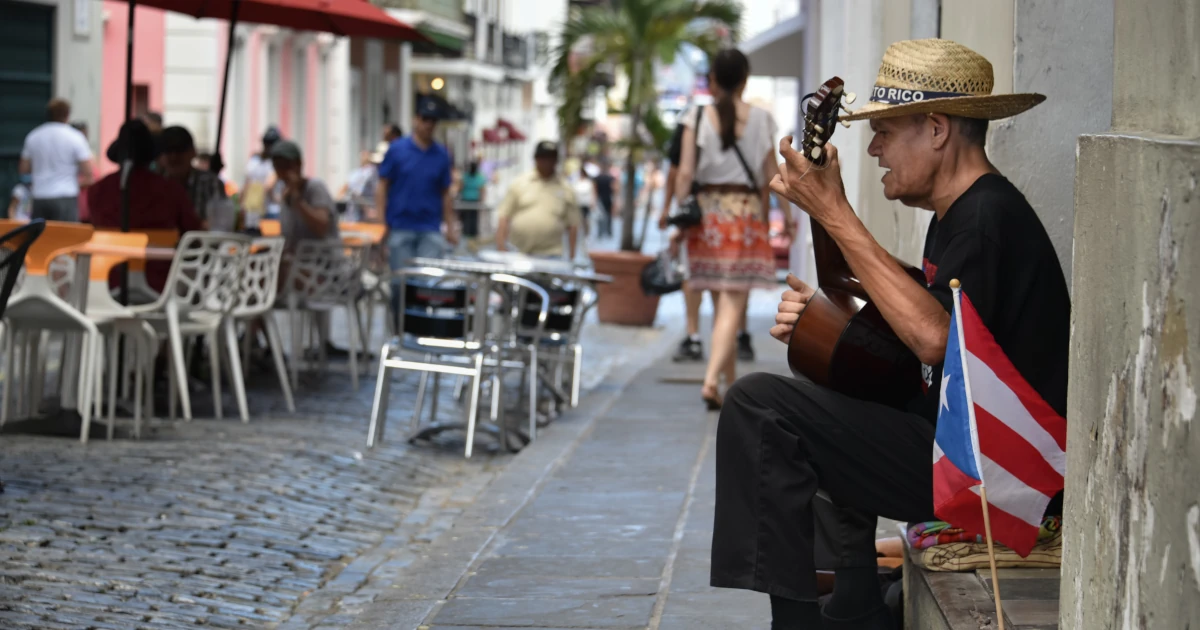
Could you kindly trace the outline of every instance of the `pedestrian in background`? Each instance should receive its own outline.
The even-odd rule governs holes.
[[[691,290],[708,290],[714,297],[714,319],[711,352],[702,388],[702,398],[711,410],[719,408],[723,402],[718,388],[722,374],[728,387],[736,378],[735,344],[751,288],[775,288],[774,258],[769,239],[768,207],[769,183],[779,169],[774,156],[777,127],[769,112],[746,104],[741,97],[750,73],[749,61],[738,49],[725,49],[713,58],[709,80],[716,99],[715,106],[689,111],[684,120],[685,128],[676,191],[691,191],[693,181],[699,182],[695,198],[702,211],[702,223],[687,230],[688,283]]]
[[[218,175],[210,171],[194,168],[194,160],[197,155],[193,136],[184,126],[173,126],[162,130],[159,140],[163,176],[182,185],[187,191],[197,215],[203,220],[208,221],[213,230],[232,231],[234,227],[233,207],[228,202],[225,188]]]
[[[79,194],[93,181],[92,152],[84,135],[67,123],[70,116],[70,103],[63,99],[55,98],[48,103],[46,109],[47,121],[37,127],[26,136],[20,156],[19,173],[31,175],[31,189],[32,199],[31,218],[74,222],[79,220]]]
[[[564,254],[563,241],[567,240],[567,260],[574,260],[581,214],[569,183],[557,172],[558,149],[554,142],[544,141],[538,143],[534,155],[536,168],[513,181],[498,209],[499,223],[496,235],[497,250],[506,251],[510,242],[514,249],[529,256],[561,258]]]

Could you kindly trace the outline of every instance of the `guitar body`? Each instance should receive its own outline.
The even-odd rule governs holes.
[[[807,377],[815,383],[854,398],[899,407],[923,393],[921,362],[894,333],[878,310],[861,291],[855,292],[833,287],[823,287],[814,294],[797,322],[788,346],[788,363],[795,375]]]

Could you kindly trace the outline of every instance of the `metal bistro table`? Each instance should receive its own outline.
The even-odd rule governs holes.
[[[499,261],[500,257],[493,257],[494,262],[465,257],[431,258],[414,258],[408,263],[413,266],[439,268],[449,271],[477,276],[479,283],[477,304],[487,304],[491,294],[490,276],[494,274],[507,274],[535,279],[540,276],[588,283],[611,282],[613,277],[577,268],[567,261],[539,259],[525,256],[500,253],[504,262]],[[465,422],[435,422],[423,428],[418,429],[417,433],[410,437],[410,441],[425,439],[446,430],[466,430]],[[560,403],[569,397],[556,386],[539,365],[539,379],[553,394]],[[483,339],[486,333],[487,317],[474,317],[474,334],[477,339]],[[529,436],[521,434],[521,428],[515,428],[515,432],[528,444]]]

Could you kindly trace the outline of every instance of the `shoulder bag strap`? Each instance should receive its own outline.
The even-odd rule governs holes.
[[[758,185],[751,169],[735,141],[733,148],[751,183],[753,189],[758,190]]]

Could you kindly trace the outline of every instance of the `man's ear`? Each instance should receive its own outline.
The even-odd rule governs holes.
[[[928,116],[928,123],[931,135],[931,144],[932,148],[939,150],[943,148],[949,140],[951,132],[951,120],[947,115],[939,113],[930,113]]]

